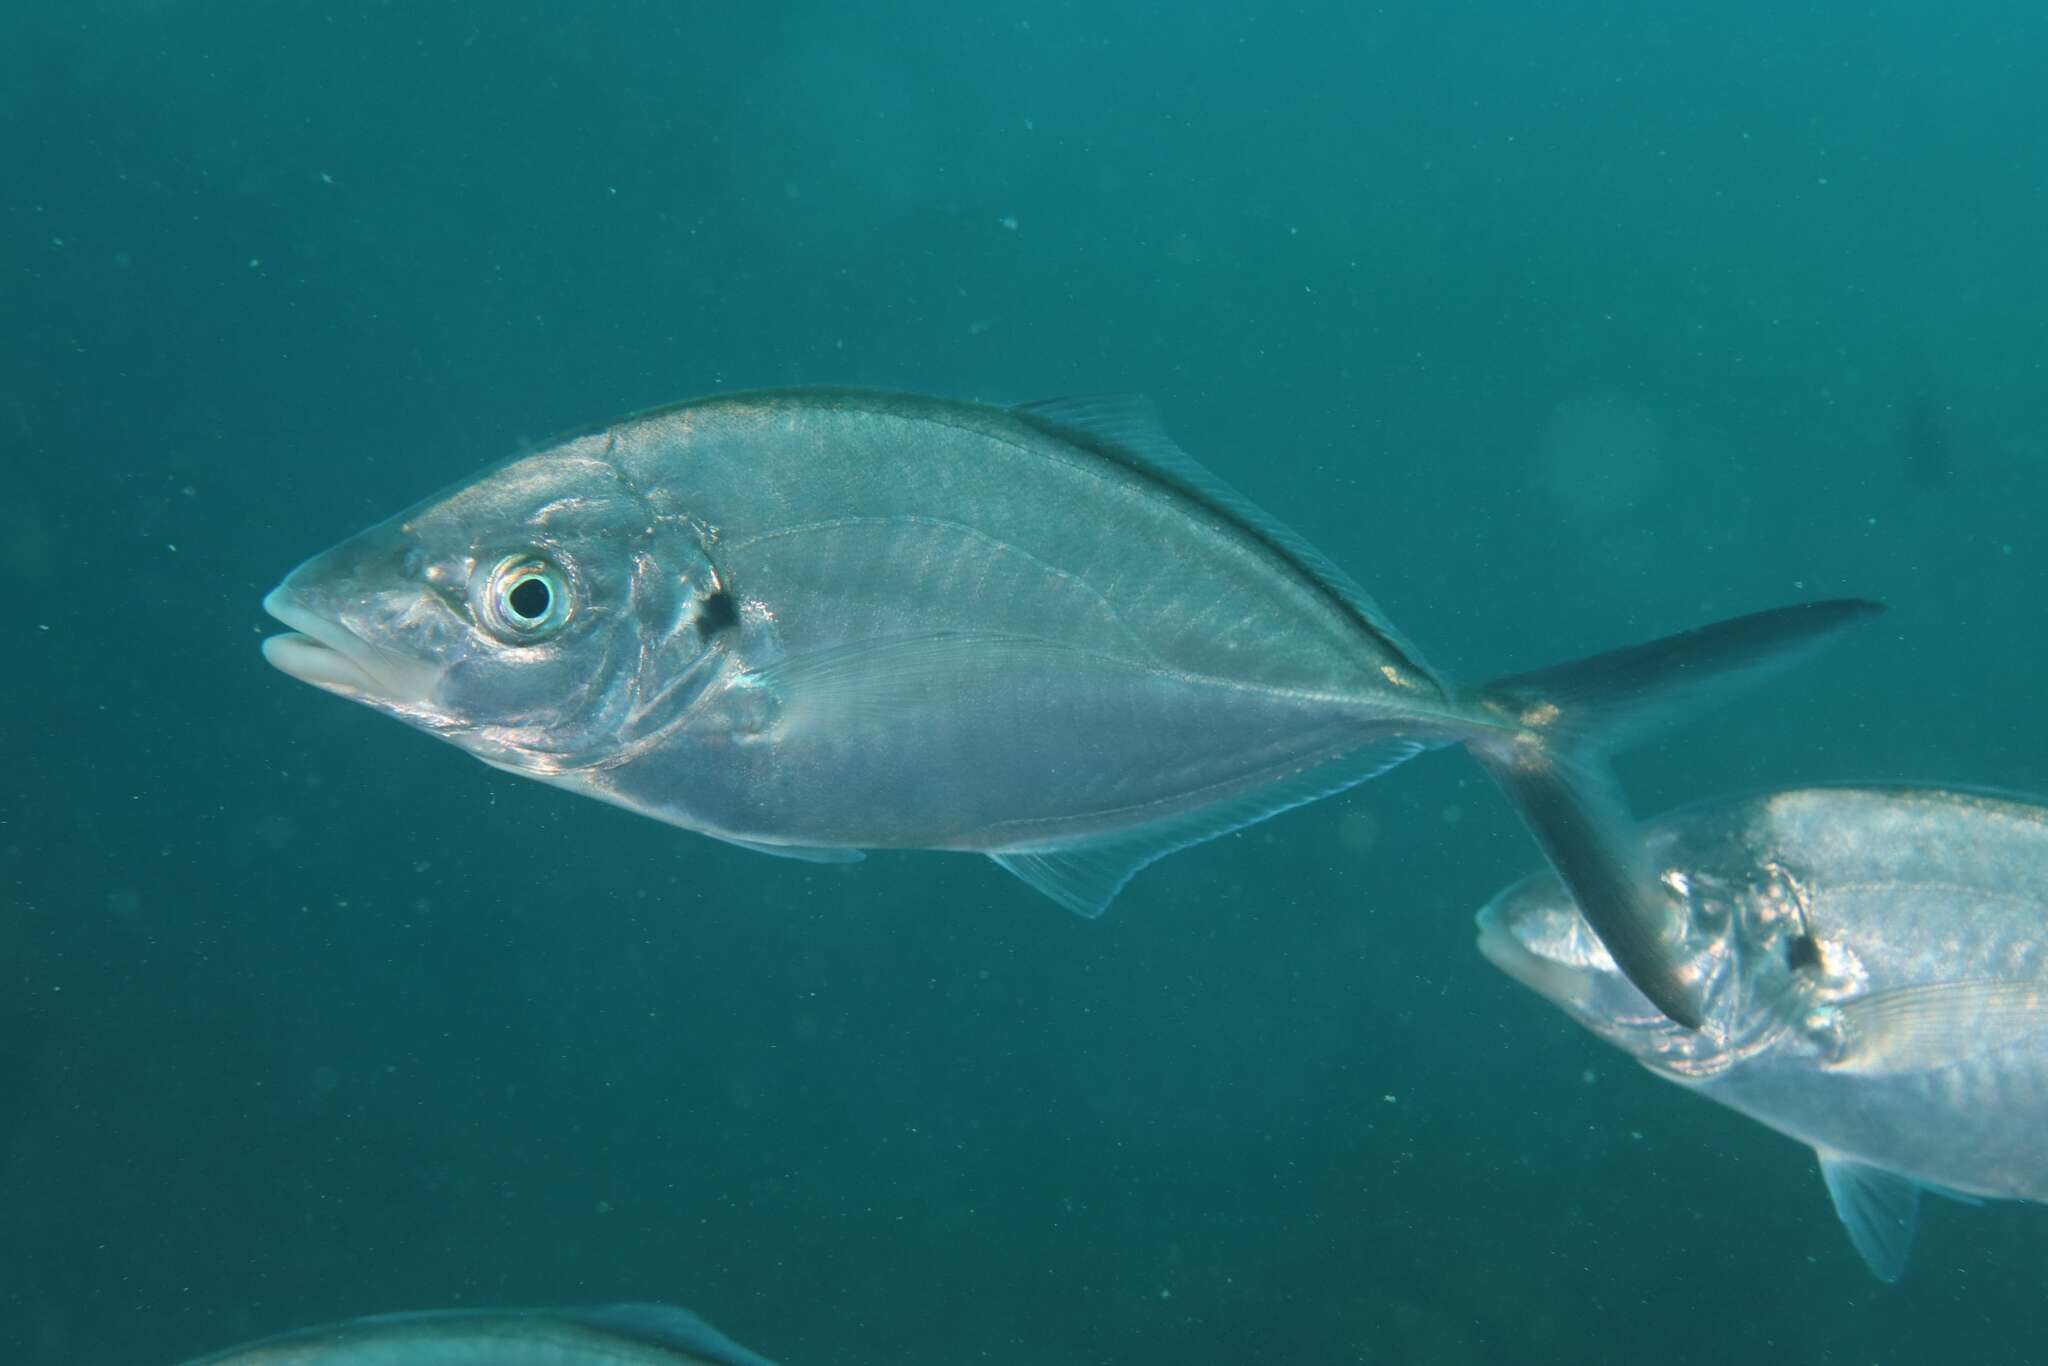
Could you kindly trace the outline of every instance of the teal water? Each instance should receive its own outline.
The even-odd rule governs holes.
[[[665,1299],[788,1364],[2025,1362],[2038,1359],[2048,1212],[1934,1205],[1905,1281],[1882,1288],[1855,1261],[1805,1151],[1638,1072],[1477,958],[1470,913],[1537,856],[1487,780],[1454,752],[1156,866],[1096,925],[1068,917],[977,859],[884,855],[847,869],[769,861],[509,778],[264,667],[259,597],[301,557],[554,430],[725,387],[829,381],[1018,401],[1071,391],[1147,391],[1183,445],[1350,568],[1445,671],[1476,679],[1808,596],[1875,595],[1893,614],[1773,689],[1628,757],[1623,772],[1639,809],[1796,781],[1920,779],[2048,792],[2048,731],[2039,698],[2048,494],[2048,87],[2037,78],[2048,18],[2024,5],[1193,6],[232,4],[91,0],[0,17],[0,661],[0,1362],[150,1366],[307,1321],[408,1307]]]

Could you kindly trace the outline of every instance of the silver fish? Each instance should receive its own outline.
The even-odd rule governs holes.
[[[1692,1018],[1692,984],[1679,976],[1672,907],[1639,865],[1593,743],[1663,716],[1719,682],[1738,682],[1790,660],[1875,607],[1849,601],[1783,609],[1462,695],[1441,679],[1346,575],[1174,448],[1142,402],[1069,399],[1014,408],[852,391],[803,390],[714,397],[639,416],[511,461],[307,561],[264,604],[294,632],[265,642],[267,658],[286,673],[419,726],[496,765],[739,845],[799,859],[847,862],[869,847],[979,851],[1072,910],[1098,915],[1135,871],[1163,855],[1369,778],[1430,746],[1464,743],[1503,782],[1629,972],[1678,1019]]]
[[[368,1317],[285,1334],[199,1358],[186,1366],[774,1366],[771,1362],[730,1340],[688,1310],[658,1305],[628,1304],[593,1308],[436,1311]]]
[[[1904,1271],[1924,1189],[1959,1198],[2048,1199],[2048,806],[1939,789],[1801,789],[1679,813],[1646,826],[1649,855],[1691,917],[1686,950],[1705,984],[1702,1028],[1678,1029],[1624,979],[1554,878],[1539,874],[1504,892],[1479,913],[1479,949],[1491,962],[1652,1071],[1814,1148],[1837,1214],[1870,1271],[1889,1283]]]

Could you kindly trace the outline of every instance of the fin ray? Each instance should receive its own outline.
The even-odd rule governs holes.
[[[1816,1149],[1823,1177],[1836,1212],[1850,1240],[1872,1274],[1888,1284],[1896,1282],[1904,1271],[1917,1230],[1920,1190],[1910,1179],[1825,1149]]]
[[[846,847],[834,847],[781,844],[745,839],[723,834],[712,834],[711,838],[742,849],[774,857],[816,864],[845,864],[863,861],[866,856],[861,849]]]
[[[561,1317],[643,1344],[682,1352],[717,1366],[775,1366],[774,1363],[729,1338],[694,1312],[674,1306],[646,1303],[627,1303],[563,1310]]]
[[[1181,449],[1166,432],[1154,404],[1142,395],[1094,394],[1053,398],[1018,405],[1013,412],[1158,478],[1222,512],[1257,539],[1264,542],[1333,594],[1390,648],[1423,675],[1438,677],[1414,645],[1393,626],[1383,611],[1355,580],[1302,536],[1264,510]]]
[[[1545,726],[1577,743],[1593,743],[1603,750],[1619,749],[1709,709],[1793,667],[1832,642],[1841,631],[1886,611],[1882,604],[1862,599],[1835,599],[1803,603],[1741,616],[1553,667],[1497,679],[1485,688],[1481,702],[1502,715],[1551,714]]]
[[[1835,1008],[1843,1029],[1843,1052],[1828,1065],[1834,1070],[1872,1075],[1935,1068],[2039,1038],[2048,1031],[2048,986],[2036,982],[1966,981],[1900,987],[1845,1002]]]
[[[1091,663],[1110,663],[1107,657],[1042,639],[993,633],[947,631],[864,640],[786,657],[743,674],[738,686],[772,694],[782,705],[812,715],[887,721],[928,706],[934,697],[959,686],[963,679],[1000,677],[1004,672],[1031,667],[1075,669]]]
[[[1373,743],[1291,778],[1232,800],[1087,843],[993,852],[988,857],[1041,893],[1085,918],[1098,918],[1133,875],[1166,855],[1249,826],[1286,810],[1340,792],[1381,775],[1429,746],[1410,740]]]

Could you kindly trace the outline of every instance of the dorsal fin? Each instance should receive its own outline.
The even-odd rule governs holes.
[[[1167,436],[1153,402],[1139,395],[1101,394],[1063,397],[1020,404],[1013,410],[1030,422],[1152,476],[1217,511],[1292,564],[1341,603],[1414,670],[1433,680],[1438,677],[1418,651],[1392,624],[1361,586],[1319,550],[1190,457]]]
[[[559,1316],[641,1344],[678,1351],[717,1366],[775,1366],[769,1360],[735,1342],[693,1312],[673,1306],[645,1303],[627,1303],[562,1310]]]
[[[678,1307],[647,1303],[624,1304],[561,1308],[469,1308],[403,1312],[366,1316],[272,1336],[187,1362],[184,1366],[225,1366],[229,1363],[316,1358],[323,1360],[471,1359],[462,1344],[511,1338],[507,1351],[521,1360],[532,1359],[521,1343],[556,1357],[561,1347],[544,1345],[568,1324],[622,1343],[654,1348],[702,1366],[776,1366],[772,1361],[735,1342],[694,1313]],[[591,1359],[589,1347],[571,1347],[568,1354],[578,1360]],[[454,1343],[435,1330],[456,1329]],[[421,1342],[430,1334],[436,1346]],[[607,1361],[617,1354],[607,1349]]]

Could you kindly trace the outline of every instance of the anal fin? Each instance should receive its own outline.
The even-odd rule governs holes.
[[[721,834],[712,837],[742,849],[777,857],[816,864],[842,864],[862,861],[865,856],[860,849],[840,847],[819,847],[789,844],[778,844],[749,840]]]
[[[1133,828],[1113,836],[1071,844],[990,852],[996,863],[1054,901],[1087,918],[1099,917],[1134,874],[1168,854],[1248,826],[1282,811],[1346,789],[1389,770],[1429,746],[1410,740],[1375,742],[1287,780],[1258,788],[1243,796]]]
[[[1119,844],[992,854],[991,860],[1041,893],[1085,918],[1098,918],[1130,878],[1160,854],[1146,855]]]

